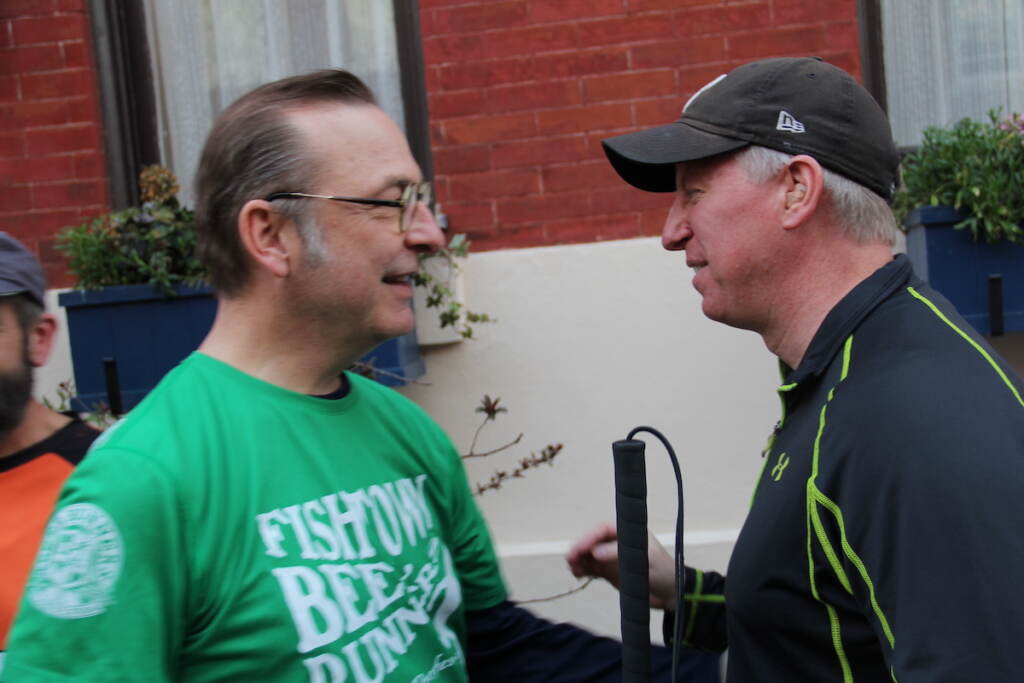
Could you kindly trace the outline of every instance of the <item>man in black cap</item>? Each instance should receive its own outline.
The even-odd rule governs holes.
[[[677,602],[672,561],[659,546],[652,554],[652,603],[683,609],[685,642],[708,649],[729,649],[729,681],[1007,681],[1019,678],[1016,638],[1024,628],[1024,593],[1019,576],[1024,562],[1024,383],[948,301],[915,275],[906,256],[891,254],[898,229],[887,203],[897,182],[898,158],[885,115],[867,92],[842,70],[816,59],[768,59],[744,65],[708,84],[689,101],[677,123],[604,141],[606,155],[623,179],[642,190],[676,193],[661,239],[665,249],[684,252],[707,317],[758,333],[781,362],[783,412],[764,450],[753,501],[725,576],[686,567],[684,599]],[[572,571],[616,580],[614,529],[604,526],[580,541],[567,557]]]
[[[37,260],[21,243],[6,233],[0,232],[0,559],[0,671],[8,632],[47,521],[62,485],[99,433],[76,418],[53,411],[32,398],[33,368],[42,366],[49,356],[57,330],[56,317],[44,312],[45,279]]]

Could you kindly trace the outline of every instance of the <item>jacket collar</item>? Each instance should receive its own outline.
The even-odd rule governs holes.
[[[812,376],[820,376],[830,364],[847,338],[861,322],[870,313],[892,294],[910,282],[913,277],[911,263],[905,254],[899,254],[894,259],[861,282],[833,307],[827,315],[810,343],[798,368],[794,371],[780,361],[786,384],[796,384]]]

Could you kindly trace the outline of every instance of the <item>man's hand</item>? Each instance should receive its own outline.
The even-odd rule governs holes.
[[[589,576],[603,578],[618,588],[618,573],[617,536],[615,527],[605,522],[581,538],[567,553],[566,560],[573,575],[578,578]],[[648,531],[649,576],[650,586],[650,603],[652,607],[662,609],[675,607],[675,574],[674,560],[652,534]]]

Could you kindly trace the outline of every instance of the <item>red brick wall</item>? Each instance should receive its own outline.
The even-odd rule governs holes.
[[[658,234],[668,207],[669,196],[641,192],[624,185],[605,162],[600,145],[601,138],[675,120],[687,97],[709,80],[739,64],[763,57],[819,55],[857,75],[860,69],[856,0],[419,0],[438,193],[453,230],[470,234],[476,250],[583,242]]]
[[[108,183],[104,160],[96,77],[87,12],[86,0],[0,0],[0,228],[21,240],[41,258],[51,287],[71,286],[62,255],[53,248],[53,237],[58,229],[109,210]]]

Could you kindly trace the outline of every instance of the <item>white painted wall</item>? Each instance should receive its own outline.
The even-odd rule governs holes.
[[[759,454],[779,412],[776,363],[756,335],[705,320],[682,254],[663,251],[656,238],[472,254],[464,268],[468,306],[497,316],[497,323],[476,326],[477,340],[423,349],[428,370],[421,383],[401,390],[432,414],[465,452],[482,417],[473,411],[484,393],[499,397],[509,411],[482,431],[477,450],[489,450],[523,433],[521,444],[498,455],[466,462],[471,482],[486,481],[495,469],[513,469],[518,460],[554,441],[565,444],[553,467],[533,470],[478,499],[494,535],[514,598],[525,599],[560,593],[577,585],[561,558],[572,542],[597,522],[614,519],[613,473],[610,444],[641,423],[657,427],[669,438],[680,457],[686,496],[686,552],[689,563],[709,569],[724,569],[762,463]],[[533,606],[537,612],[553,619],[575,621],[605,634],[618,635],[617,593],[596,583],[574,596]],[[676,498],[674,476],[667,456],[656,440],[648,441],[649,512],[652,529],[667,542],[673,537]],[[72,376],[62,309],[56,304],[56,292],[48,292],[48,309],[61,318],[62,336],[48,365],[37,373],[37,395],[54,397],[56,385]],[[660,618],[651,623],[660,634]]]
[[[424,350],[427,369],[422,384],[401,389],[437,419],[465,453],[481,416],[473,411],[484,393],[499,397],[509,411],[483,430],[476,450],[488,450],[524,433],[522,443],[500,454],[466,462],[471,482],[486,481],[495,469],[513,469],[518,460],[554,441],[565,445],[554,466],[531,471],[478,499],[492,529],[514,597],[523,599],[561,592],[576,585],[561,557],[573,541],[598,521],[615,519],[611,444],[639,424],[653,425],[670,439],[680,459],[686,498],[687,562],[710,569],[724,569],[762,463],[759,454],[779,414],[777,363],[756,335],[704,319],[683,254],[665,252],[655,237],[593,244],[490,252],[470,256],[464,272],[468,306],[495,315],[499,322],[475,327],[478,339]],[[578,622],[604,633],[618,634],[618,606],[615,592],[593,584],[580,594],[535,606],[536,611],[553,618]],[[646,437],[651,529],[668,541],[673,537],[676,498],[674,475],[667,455],[654,439]]]

